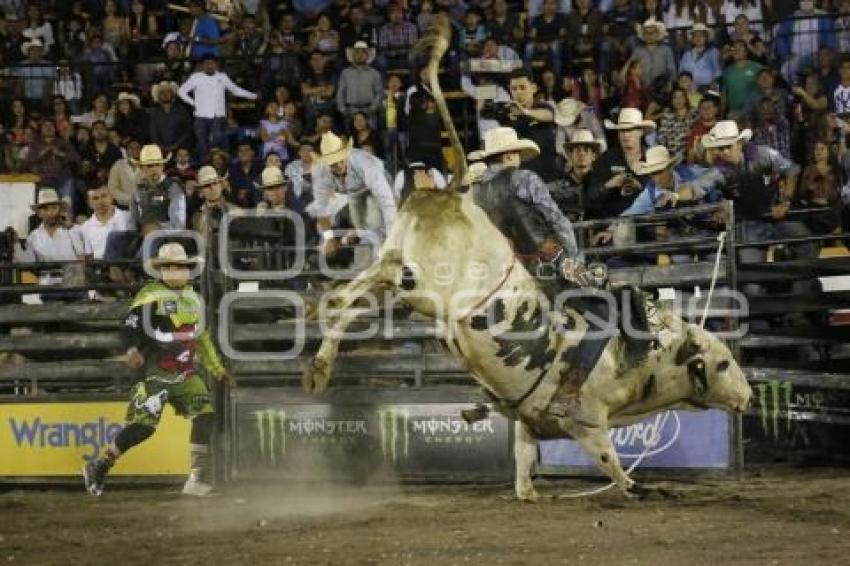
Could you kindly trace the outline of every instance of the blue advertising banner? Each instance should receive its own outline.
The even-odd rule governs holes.
[[[642,468],[715,469],[725,469],[732,466],[733,459],[730,440],[731,421],[728,414],[720,409],[700,412],[669,411],[655,415],[635,424],[610,430],[610,434],[624,468],[629,467],[642,453],[647,452],[640,464]],[[540,443],[540,465],[548,467],[597,468],[574,440],[553,440]]]

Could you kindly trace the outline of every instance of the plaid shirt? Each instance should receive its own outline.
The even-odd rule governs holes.
[[[403,22],[397,25],[388,23],[381,27],[379,35],[379,47],[382,49],[406,49],[412,47],[418,38],[418,31],[415,25],[409,22]]]
[[[774,123],[763,122],[753,129],[753,137],[752,141],[758,145],[765,146],[776,149],[783,157],[790,160],[791,156],[790,139],[791,135],[789,122],[784,116],[777,116]]]

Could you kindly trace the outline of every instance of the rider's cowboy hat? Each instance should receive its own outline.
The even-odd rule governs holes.
[[[667,34],[666,27],[664,23],[654,18],[650,18],[645,21],[638,27],[637,32],[638,38],[642,41],[644,41],[644,37],[645,31],[649,28],[655,28],[659,30],[659,40],[664,39]]]
[[[623,108],[619,111],[617,122],[615,123],[607,119],[604,121],[606,129],[617,130],[648,129],[655,129],[656,125],[654,121],[644,119],[643,114],[640,109],[630,108]]]
[[[151,87],[151,97],[154,102],[158,102],[159,93],[163,90],[170,90],[174,93],[177,93],[179,87],[177,83],[172,81],[161,81]]]
[[[371,47],[364,41],[356,41],[353,46],[346,48],[345,52],[347,60],[352,63],[354,62],[353,60],[354,52],[359,49],[366,50],[368,54],[366,62],[367,65],[372,63],[376,56],[376,52],[375,48]]]
[[[591,131],[587,129],[576,129],[573,133],[569,141],[565,141],[563,145],[566,149],[577,146],[593,146],[596,151],[599,152],[602,146],[602,142],[596,139]]]
[[[31,205],[31,209],[35,211],[44,206],[56,204],[63,206],[67,206],[68,203],[64,200],[60,198],[56,190],[50,187],[46,187],[41,189],[37,192],[35,204]]]
[[[125,92],[120,92],[116,100],[116,103],[126,100],[131,102],[137,108],[141,106],[140,98],[136,95],[131,93]]]
[[[200,188],[226,179],[224,177],[220,177],[216,169],[210,165],[206,165],[201,167],[197,175],[196,186]]]
[[[712,34],[712,30],[703,23],[699,22],[693,25],[687,32],[689,37],[691,37],[696,33],[701,32],[706,34],[707,39],[711,40]]]
[[[275,189],[279,187],[288,185],[287,180],[280,168],[274,166],[270,166],[264,168],[261,174],[261,179],[260,184],[256,187],[262,190]]]
[[[497,155],[509,152],[519,152],[521,160],[525,161],[533,158],[540,154],[539,146],[532,140],[518,138],[516,131],[512,128],[506,127],[498,127],[487,131],[484,135],[484,149],[471,152],[467,158],[472,161],[479,161]]]
[[[141,149],[139,158],[137,162],[140,166],[151,165],[161,165],[166,163],[170,160],[171,156],[170,154],[164,157],[163,157],[162,152],[159,146],[155,144],[150,144],[142,147]]]
[[[653,174],[664,170],[680,163],[682,159],[681,154],[671,155],[666,147],[662,145],[658,145],[648,149],[646,153],[646,157],[644,161],[640,161],[635,169],[635,173],[640,176]]]
[[[29,50],[34,47],[44,48],[44,45],[41,40],[37,38],[33,38],[28,41],[24,42],[21,47],[22,54],[26,57],[29,56]]]
[[[329,166],[342,161],[346,160],[351,152],[352,146],[351,140],[347,143],[337,136],[332,132],[327,132],[321,137],[319,163]]]
[[[717,148],[730,146],[740,141],[749,141],[752,136],[752,132],[749,128],[739,132],[738,124],[733,120],[718,121],[708,133],[701,138],[702,145],[707,148]]]
[[[570,98],[565,98],[556,104],[555,108],[554,119],[555,123],[559,126],[569,127],[575,123],[579,116],[586,106],[583,102]]]
[[[157,269],[167,265],[188,266],[194,266],[202,262],[201,258],[188,256],[184,248],[180,243],[175,242],[171,242],[162,245],[159,249],[156,257],[148,260],[147,264],[152,269]]]

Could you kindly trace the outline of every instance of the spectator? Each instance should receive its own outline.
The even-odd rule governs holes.
[[[641,111],[633,108],[622,108],[620,112],[616,124],[606,119],[604,127],[617,132],[618,144],[607,149],[596,161],[588,183],[588,193],[584,208],[590,217],[608,217],[617,216],[631,205],[646,178],[638,174],[639,164],[643,156],[642,139],[645,132],[656,129],[655,123],[644,119]]]
[[[163,157],[161,150],[157,145],[146,145],[141,149],[139,163],[141,170],[141,181],[131,199],[130,210],[136,224],[142,226],[144,220],[154,219],[162,229],[183,230],[186,226],[186,198],[178,182],[164,175],[164,166],[169,159]]]
[[[160,146],[166,153],[173,153],[179,147],[188,147],[192,141],[192,121],[189,113],[184,106],[175,100],[175,96],[179,88],[177,84],[169,81],[163,81],[151,87],[151,98],[155,105],[149,112],[149,118],[150,130],[147,136],[153,144]]]
[[[604,32],[604,42],[602,46],[602,55],[600,63],[600,70],[605,76],[609,76],[611,69],[621,69],[625,64],[631,54],[634,32],[633,22],[636,21],[631,0],[616,0],[612,9],[605,15]]]
[[[786,159],[791,159],[791,127],[787,118],[779,110],[774,98],[766,96],[761,101],[757,109],[753,114],[753,143],[775,149]]]
[[[353,46],[359,41],[364,42],[368,45],[377,45],[377,31],[367,21],[362,6],[358,5],[352,5],[349,14],[349,20],[342,28],[340,39],[340,45],[343,50]]]
[[[531,65],[532,60],[542,54],[548,54],[552,62],[551,66],[559,75],[561,71],[561,43],[566,38],[567,26],[564,16],[557,12],[557,5],[555,0],[544,0],[542,13],[532,18],[527,33],[527,41],[525,49],[525,56],[527,65]]]
[[[788,91],[783,88],[776,86],[776,71],[768,67],[764,67],[759,71],[756,81],[756,87],[749,93],[746,113],[752,115],[757,112],[762,100],[767,97],[773,100],[777,110],[782,116],[787,116],[789,111],[788,101],[790,97]]]
[[[681,51],[685,46],[685,32],[692,30],[696,23],[698,25],[706,21],[707,13],[707,8],[704,0],[673,0],[668,3],[668,7],[664,14],[663,21],[667,29],[676,30],[673,40],[673,44],[677,51]]]
[[[180,183],[187,189],[187,193],[192,191],[197,175],[197,171],[193,164],[191,150],[187,147],[178,147],[173,154],[173,159],[169,168],[165,171],[165,175],[176,180]]]
[[[19,97],[11,101],[10,110],[7,116],[5,116],[2,124],[6,139],[13,144],[20,146],[25,145],[26,141],[25,134],[25,130],[33,125],[33,121],[29,114],[25,101]]]
[[[61,50],[61,55],[64,59],[76,61],[82,54],[86,46],[86,22],[78,18],[71,17],[65,24],[60,32],[59,46]]]
[[[571,143],[578,131],[590,131],[596,140],[593,144],[597,154],[607,148],[607,144],[605,140],[605,133],[600,122],[592,108],[577,100],[570,98],[564,98],[555,107],[554,121],[557,127],[556,136],[556,149],[569,160],[569,153],[565,149],[574,147]],[[582,142],[574,146],[581,148],[589,144]],[[583,139],[584,133],[578,138]]]
[[[318,116],[314,129],[314,134],[302,138],[301,143],[308,143],[314,145],[314,146],[319,144],[323,135],[333,130],[333,116],[328,113],[323,113]]]
[[[106,125],[102,122],[96,122],[92,125],[90,143],[80,150],[81,171],[84,177],[90,183],[99,184],[107,182],[109,172],[113,165],[123,157],[120,149],[109,141]]]
[[[238,205],[243,208],[252,208],[255,204],[254,186],[253,181],[260,176],[262,168],[261,164],[256,158],[256,153],[250,141],[244,140],[237,145],[237,158],[235,163],[231,166],[229,180],[234,201]]]
[[[316,24],[308,39],[307,47],[308,51],[318,51],[324,54],[327,59],[331,61],[335,61],[339,50],[340,42],[339,35],[337,31],[333,29],[330,17],[326,14],[322,14],[318,19]]]
[[[22,35],[31,41],[36,40],[40,42],[43,46],[45,55],[51,53],[55,44],[53,29],[50,23],[44,20],[41,8],[38,4],[32,3],[27,7],[27,27],[23,30]]]
[[[126,156],[115,162],[109,171],[107,185],[114,201],[124,208],[129,207],[132,195],[141,181],[140,170],[138,163],[140,157],[141,143],[137,140],[130,139],[125,142],[124,148]]]
[[[279,111],[279,107],[277,101],[273,100],[267,103],[265,108],[266,118],[261,120],[259,128],[259,136],[263,143],[261,157],[265,158],[268,154],[273,152],[278,154],[283,161],[288,161],[289,155],[287,144],[287,137],[288,133],[286,130],[287,124],[280,118]]]
[[[375,57],[375,50],[362,42],[358,42],[351,48],[346,50],[347,57],[352,64],[341,73],[336,96],[338,110],[346,119],[349,126],[355,112],[361,111],[369,114],[370,122],[374,124],[379,109],[383,90],[381,75],[376,69],[370,66]]]
[[[679,73],[676,85],[688,94],[689,105],[693,108],[697,108],[702,98],[702,94],[694,88],[692,75],[688,70],[684,70]]]
[[[99,121],[104,123],[108,127],[114,126],[114,113],[110,107],[109,102],[105,94],[97,94],[92,101],[92,109],[86,113],[73,119],[77,124],[90,129],[94,123]]]
[[[725,61],[731,61],[734,57],[734,42],[739,41],[743,41],[750,59],[762,64],[767,64],[769,56],[767,47],[762,39],[756,32],[751,25],[750,21],[744,14],[739,14],[734,21],[734,29],[731,37],[731,41],[724,46],[723,57]]]
[[[643,75],[643,85],[651,85],[657,81],[671,84],[677,75],[675,58],[671,47],[661,42],[667,37],[666,28],[662,22],[650,19],[644,22],[638,33],[638,38],[644,43],[635,48],[631,58],[640,62]]]
[[[846,54],[842,59],[839,68],[839,83],[833,91],[830,102],[830,110],[836,114],[850,114],[850,54]]]
[[[261,87],[263,92],[272,92],[277,84],[298,84],[300,73],[297,55],[293,56],[284,43],[282,34],[277,30],[272,30],[269,35],[268,46],[265,56],[261,60],[262,64],[261,75]]]
[[[653,19],[659,22],[662,22],[664,18],[664,8],[662,0],[643,0],[638,3],[642,6],[638,9],[636,22],[645,22],[646,20]]]
[[[65,99],[60,96],[53,96],[52,111],[50,118],[54,121],[59,137],[66,140],[70,140],[73,133],[73,127],[70,114]]]
[[[806,216],[805,220],[810,229],[817,234],[841,233],[842,212],[843,204],[841,198],[841,174],[836,162],[831,154],[830,145],[826,140],[820,139],[815,142],[812,151],[812,162],[803,171],[795,198],[795,205],[805,208],[825,207],[827,211]]]
[[[285,169],[284,174],[291,184],[291,190],[292,196],[290,204],[292,209],[300,213],[304,213],[306,208],[313,199],[312,180],[312,171],[317,159],[315,148],[310,144],[302,144],[299,148],[298,159],[288,164]]]
[[[716,97],[707,96],[700,101],[698,109],[698,118],[689,132],[687,140],[688,162],[692,164],[699,162],[703,153],[703,147],[700,142],[702,137],[710,131],[717,122],[719,111],[719,106]]]
[[[680,73],[686,71],[690,72],[696,89],[711,86],[722,75],[722,68],[719,51],[714,47],[709,45],[711,32],[703,23],[696,23],[689,32],[692,46],[682,56],[679,67]]]
[[[141,101],[137,95],[125,92],[121,92],[116,101],[116,111],[115,128],[119,135],[122,141],[129,139],[135,139],[145,143],[148,139],[150,127],[150,122],[148,112],[141,108]]]
[[[53,91],[56,78],[56,69],[48,60],[43,57],[44,47],[40,39],[31,39],[23,44],[21,49],[26,58],[13,70],[15,76],[21,80],[21,91],[29,107],[33,109],[40,109],[45,103],[48,97]]]
[[[15,261],[20,262],[34,261],[39,262],[73,261],[82,257],[84,253],[83,244],[78,231],[69,229],[65,215],[67,202],[60,199],[56,191],[49,187],[41,187],[38,191],[35,204],[31,206],[40,221],[40,225],[27,236],[26,253],[17,254]],[[62,269],[52,269],[39,272],[39,284],[44,285],[62,283]]]
[[[636,108],[645,111],[649,105],[649,95],[648,86],[644,81],[643,63],[639,60],[635,59],[630,59],[623,68],[619,75],[619,86],[621,91],[620,102],[622,107]]]
[[[203,59],[200,72],[196,72],[179,88],[178,95],[187,104],[194,108],[194,133],[199,159],[205,160],[211,147],[223,147],[226,142],[227,114],[226,105],[226,93],[250,100],[257,100],[257,95],[236,85],[227,74],[219,71],[216,56],[206,54]]]
[[[380,55],[377,65],[381,70],[404,68],[412,68],[414,59],[412,49],[418,38],[418,30],[414,24],[404,20],[404,12],[401,6],[391,4],[388,9],[388,22],[381,27],[378,34],[378,44]]]
[[[337,78],[333,72],[328,66],[325,55],[318,51],[314,51],[310,54],[309,66],[301,86],[302,98],[305,110],[305,119],[308,125],[312,125],[321,113],[332,111],[335,104],[335,98]]]
[[[149,58],[155,54],[159,41],[159,23],[153,10],[148,10],[143,0],[132,0],[128,20],[129,33],[131,41],[129,47],[129,60],[134,61],[140,61]]]
[[[574,0],[573,9],[566,18],[567,37],[571,39],[566,44],[566,50],[571,64],[570,68],[576,70],[588,65],[592,65],[596,62],[594,55],[598,52],[596,48],[603,33],[603,25],[604,19],[601,13],[594,5],[592,0]]]
[[[219,45],[223,42],[220,29],[216,20],[206,12],[205,0],[192,0],[190,3],[190,12],[193,19],[192,30],[193,31],[190,43],[190,51],[193,59],[208,60],[209,57],[217,58],[219,54]]]
[[[298,84],[300,80],[300,58],[303,47],[303,41],[300,33],[296,28],[296,23],[294,15],[290,13],[286,13],[281,18],[279,29],[279,36],[281,44],[281,55],[277,56],[283,65],[278,76],[277,84]]]
[[[130,38],[129,19],[119,12],[117,4],[115,0],[104,0],[104,8],[105,16],[101,23],[103,37],[106,42],[113,46],[121,57],[126,57]]]
[[[191,72],[191,68],[188,62],[184,59],[183,52],[183,45],[179,38],[167,41],[164,45],[165,53],[165,60],[157,66],[155,74],[160,81],[166,81],[181,84],[187,79]]]
[[[758,63],[750,60],[745,43],[741,40],[735,40],[733,47],[733,63],[727,66],[723,74],[723,92],[726,110],[731,117],[742,117],[745,113],[750,94],[756,85],[756,77],[763,67]]]
[[[28,39],[22,35],[23,27],[18,15],[13,12],[6,12],[4,19],[5,27],[5,32],[0,37],[0,55],[2,55],[2,61],[7,64],[18,64],[26,54],[22,50],[23,45]]]
[[[61,60],[58,69],[58,73],[52,94],[62,96],[67,103],[71,113],[75,115],[80,113],[82,108],[83,90],[82,78],[78,72],[72,70],[70,64],[67,60]]]
[[[99,32],[92,32],[89,37],[88,43],[79,61],[87,68],[87,84],[90,94],[110,94],[115,72],[115,68],[118,58],[112,45],[104,41]]]
[[[384,132],[383,144],[385,149],[387,166],[389,171],[397,171],[404,157],[404,151],[406,139],[406,120],[403,112],[404,96],[402,89],[402,79],[397,75],[390,75],[387,80],[387,89],[383,100],[381,118],[379,129]]]
[[[263,199],[257,206],[257,211],[282,211],[287,210],[287,188],[288,182],[278,167],[274,166],[268,166],[262,170],[260,187],[259,188],[263,193]]]
[[[227,180],[219,176],[218,172],[211,166],[204,166],[198,171],[196,187],[203,201],[198,211],[193,215],[192,228],[200,234],[211,244],[212,230],[218,229],[223,214],[237,211],[238,207],[225,199],[224,192],[227,187]]]
[[[550,189],[551,196],[562,212],[573,221],[580,220],[584,215],[584,202],[587,194],[589,178],[595,161],[603,149],[602,144],[593,131],[579,128],[572,131],[571,136],[562,143],[562,150],[567,158],[567,165],[564,175],[564,182],[556,187]]]
[[[818,77],[821,83],[823,92],[830,98],[840,81],[836,63],[836,59],[834,50],[828,47],[821,47],[818,52],[817,61],[817,66],[814,72]]]
[[[833,9],[837,12],[834,25],[835,26],[837,49],[838,52],[844,54],[850,53],[850,0],[838,0]]]
[[[658,121],[658,128],[657,139],[659,144],[665,146],[672,155],[680,154],[684,155],[687,149],[687,139],[690,131],[697,118],[696,111],[691,109],[687,94],[683,89],[675,88],[671,94],[669,107],[665,109]]]
[[[477,8],[470,8],[465,14],[460,34],[460,46],[465,56],[471,58],[479,55],[483,42],[488,36],[488,29],[481,23],[483,19],[483,15]]]
[[[314,200],[308,208],[309,214],[317,219],[317,231],[323,235],[322,253],[333,256],[340,248],[340,241],[326,232],[333,228],[336,211],[333,202],[335,194],[347,196],[350,220],[356,230],[371,232],[382,242],[391,228],[396,216],[396,200],[381,160],[361,150],[353,149],[341,139],[332,133],[327,133],[322,137],[320,158],[313,172],[313,186]]]
[[[825,139],[829,132],[828,107],[827,97],[823,93],[819,78],[816,73],[809,73],[804,77],[802,86],[798,85],[791,88],[795,99],[794,117],[792,125],[792,155],[796,156],[802,163],[812,161],[809,153],[818,139]]]
[[[112,193],[105,184],[92,184],[87,191],[87,204],[93,215],[78,227],[83,246],[84,254],[96,260],[104,259],[109,233],[135,231],[135,225],[129,212],[117,208],[114,203]]]
[[[522,42],[523,36],[523,32],[518,15],[509,11],[507,0],[494,0],[492,7],[492,13],[490,18],[486,22],[486,26],[490,33],[490,37],[494,39],[499,45],[507,45],[515,48]],[[424,29],[420,24],[420,33]]]
[[[352,122],[352,133],[351,135],[353,147],[357,149],[361,149],[383,159],[383,144],[377,132],[370,128],[367,115],[361,111],[354,114]]]
[[[39,177],[39,182],[56,188],[61,196],[69,205],[71,217],[76,212],[82,208],[79,196],[76,191],[75,180],[73,173],[79,161],[78,155],[71,144],[67,141],[57,137],[55,125],[51,120],[43,120],[39,127],[39,134],[30,145],[27,155],[24,161],[24,170],[33,173]]]
[[[748,22],[755,22],[753,25],[754,31],[760,33],[762,29],[762,24],[765,20],[765,16],[762,4],[762,0],[724,0],[720,12],[724,18],[725,23],[729,26],[734,25],[738,17],[742,15],[746,18]]]
[[[776,30],[774,48],[776,56],[782,64],[782,76],[790,83],[794,82],[803,68],[814,65],[818,50],[822,47],[828,47],[834,49],[836,45],[836,38],[833,18],[825,12],[815,8],[815,0],[800,0],[798,9],[793,16],[779,23]]]

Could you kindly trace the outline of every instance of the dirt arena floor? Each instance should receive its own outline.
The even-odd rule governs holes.
[[[528,505],[509,499],[508,487],[432,486],[331,487],[314,485],[229,487],[217,499],[183,500],[173,488],[145,489],[114,488],[99,499],[74,490],[10,490],[0,493],[0,563],[35,565],[139,564],[318,565],[371,564],[405,565],[538,564],[756,565],[817,564],[850,564],[850,472],[846,470],[796,470],[787,468],[748,472],[744,481],[706,480],[662,484],[676,491],[674,497],[656,497],[643,501],[628,500],[613,491],[587,499],[553,500]],[[544,483],[542,493],[550,495],[594,487],[589,481]]]

